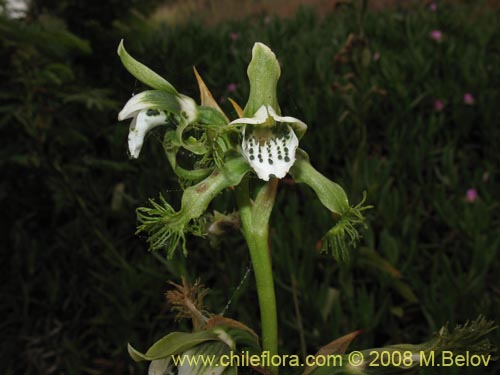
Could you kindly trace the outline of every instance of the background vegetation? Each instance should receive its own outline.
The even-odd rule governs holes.
[[[328,214],[306,188],[282,181],[272,221],[272,246],[280,319],[281,350],[285,353],[312,353],[334,338],[357,329],[365,330],[352,347],[363,348],[401,342],[422,342],[448,321],[451,327],[482,315],[498,321],[500,304],[498,283],[500,232],[499,197],[500,85],[499,12],[471,5],[439,5],[435,12],[425,5],[367,13],[348,4],[325,16],[303,8],[291,18],[262,14],[251,18],[208,26],[195,19],[172,27],[143,15],[156,3],[128,1],[94,2],[34,1],[26,18],[14,21],[3,15],[0,21],[0,110],[1,168],[0,199],[3,216],[0,286],[0,369],[3,374],[137,374],[145,371],[130,361],[125,348],[129,340],[140,350],[177,326],[163,298],[169,280],[200,278],[212,290],[206,301],[208,310],[241,320],[258,331],[258,313],[253,278],[245,278],[250,260],[240,234],[218,241],[190,240],[187,260],[180,255],[168,263],[161,253],[147,254],[144,240],[135,236],[135,209],[160,192],[174,203],[181,193],[162,153],[160,133],[149,137],[138,161],[127,160],[126,145],[128,124],[116,122],[117,112],[129,97],[143,88],[121,66],[115,50],[121,37],[133,55],[169,79],[182,92],[197,98],[196,82],[191,69],[195,65],[226,111],[235,117],[226,100],[229,96],[244,105],[248,90],[245,72],[254,41],[270,44],[283,66],[279,89],[283,113],[302,119],[310,126],[302,144],[317,168],[341,184],[355,203],[366,189],[371,209],[362,242],[352,253],[353,262],[341,268],[327,254],[318,254],[318,242],[327,229]],[[232,206],[222,195],[214,209],[230,210]],[[476,373],[497,373],[498,363]],[[476,189],[478,199],[467,199],[467,189]],[[434,29],[443,32],[439,42],[430,36]],[[472,93],[474,103],[464,103],[464,94]],[[499,343],[498,329],[491,339]]]

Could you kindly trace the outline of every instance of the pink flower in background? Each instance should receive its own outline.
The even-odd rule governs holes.
[[[373,56],[373,61],[378,61],[380,58],[380,54],[378,51],[374,53]]]
[[[235,83],[229,83],[227,86],[227,91],[230,92],[235,92],[237,89],[237,84]]]
[[[429,9],[434,12],[437,11],[437,4],[433,2],[433,4],[432,2],[429,6]]]
[[[478,193],[476,189],[472,188],[470,189],[468,189],[466,193],[466,201],[469,203],[474,203],[478,198]]]
[[[441,42],[443,38],[443,33],[439,30],[432,30],[430,34],[430,38],[437,42]]]
[[[235,32],[231,32],[230,35],[229,34],[231,40],[233,41],[237,41],[239,38],[239,33]]]
[[[438,99],[437,98],[434,102],[434,110],[437,112],[441,112],[444,108],[444,104],[442,100]]]
[[[469,105],[473,105],[475,100],[474,99],[473,95],[470,93],[465,93],[463,99],[465,104]]]
[[[225,103],[226,100],[225,97],[221,96],[223,97],[220,97],[219,102],[221,104]]]

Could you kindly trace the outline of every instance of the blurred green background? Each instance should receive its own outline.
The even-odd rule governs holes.
[[[194,65],[230,117],[236,117],[227,100],[229,96],[244,106],[248,91],[246,68],[254,41],[265,42],[275,51],[283,69],[278,92],[283,113],[302,119],[310,126],[302,144],[317,169],[343,186],[355,204],[365,190],[374,208],[367,213],[367,226],[348,266],[339,266],[329,255],[318,253],[319,241],[331,224],[330,216],[307,188],[282,181],[272,219],[271,241],[279,310],[281,352],[309,355],[337,337],[357,329],[366,330],[354,341],[352,349],[425,341],[444,324],[456,325],[483,315],[498,322],[499,315],[500,179],[500,11],[481,2],[405,2],[405,6],[364,7],[362,2],[318,1],[312,8],[280,3],[265,7],[258,1],[247,1],[235,10],[229,2],[119,1],[33,0],[22,18],[13,18],[5,1],[0,1],[0,68],[1,210],[3,217],[0,286],[0,370],[1,374],[141,374],[146,369],[131,362],[125,349],[128,341],[140,350],[178,326],[164,299],[168,279],[179,283],[182,274],[192,281],[198,278],[211,290],[205,302],[210,312],[219,313],[231,302],[225,313],[259,331],[258,309],[253,277],[244,278],[250,260],[241,234],[217,241],[190,239],[188,259],[180,254],[168,263],[161,252],[148,254],[144,238],[135,237],[135,209],[160,192],[172,202],[178,202],[181,192],[161,148],[161,129],[149,136],[138,161],[127,159],[127,123],[117,123],[117,113],[130,96],[145,88],[123,69],[115,52],[121,37],[131,54],[171,81],[180,92],[198,98]],[[498,373],[498,362],[485,369],[447,369],[441,373]],[[229,194],[219,198],[213,208],[224,212],[232,208]],[[500,335],[497,329],[490,337],[498,345]]]

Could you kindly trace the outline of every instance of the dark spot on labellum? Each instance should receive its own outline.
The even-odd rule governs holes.
[[[272,159],[268,159],[268,162],[271,166],[273,164],[273,160]]]
[[[285,156],[285,162],[290,162],[290,158],[287,156]]]
[[[158,110],[154,109],[148,109],[146,113],[147,116],[156,116],[160,114],[160,112]]]

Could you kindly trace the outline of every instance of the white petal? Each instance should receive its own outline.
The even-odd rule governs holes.
[[[240,118],[231,122],[229,125],[234,124],[252,124],[256,125],[265,123],[267,120],[269,116],[268,108],[272,108],[269,106],[262,105],[257,111],[252,118]]]
[[[134,117],[139,111],[154,108],[165,110],[181,116],[190,122],[194,121],[197,116],[197,106],[193,99],[181,94],[175,95],[157,90],[147,90],[135,95],[129,99],[118,115],[118,121]]]
[[[197,119],[197,107],[195,101],[191,98],[187,96],[180,94],[178,96],[178,101],[181,107],[181,110],[180,114],[187,119],[189,124],[190,123]]]
[[[118,121],[122,121],[126,119],[135,117],[140,110],[147,108],[147,105],[144,99],[146,94],[145,92],[132,96],[127,102],[119,113],[118,116]]]
[[[301,124],[307,127],[307,125],[305,123],[298,119],[290,116],[281,116],[276,113],[274,109],[270,106],[268,106],[269,114],[273,117],[276,122],[296,123],[297,123]]]
[[[280,134],[274,129],[263,129],[254,128],[251,134],[245,134],[247,127],[243,130],[243,137],[242,146],[243,154],[260,179],[267,181],[273,176],[277,178],[283,178],[287,173],[295,161],[295,153],[298,146],[298,139],[291,127],[285,124],[286,128]],[[263,136],[266,130],[268,132],[268,136]]]
[[[138,158],[143,144],[146,133],[153,128],[167,123],[167,118],[164,111],[154,110],[146,110],[146,109],[138,112],[132,121],[129,130],[128,141],[130,156],[133,158]]]

